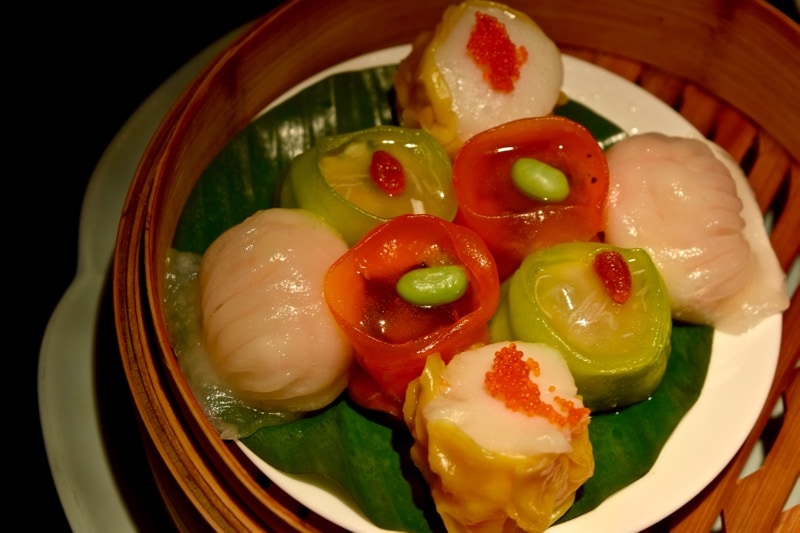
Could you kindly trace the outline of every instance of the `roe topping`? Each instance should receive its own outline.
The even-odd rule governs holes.
[[[382,150],[376,150],[372,155],[370,166],[370,176],[373,181],[382,191],[391,196],[404,193],[406,183],[405,172],[401,162],[396,158],[387,152]]]
[[[595,255],[593,262],[593,268],[601,280],[609,296],[618,304],[624,304],[630,296],[632,284],[632,278],[630,270],[627,263],[622,255],[613,249],[608,251],[602,251]]]
[[[483,77],[495,91],[509,93],[513,91],[515,82],[520,78],[520,67],[527,61],[528,53],[524,46],[517,48],[508,35],[505,25],[493,16],[478,12],[475,15],[475,24],[467,44],[467,51],[483,72]]]
[[[562,427],[576,427],[588,417],[590,410],[584,407],[578,407],[570,400],[555,396],[553,401],[561,410],[557,410],[553,405],[542,400],[539,386],[531,378],[531,373],[535,378],[540,375],[539,364],[532,358],[523,361],[523,352],[517,349],[513,342],[495,352],[492,369],[487,371],[484,382],[489,393],[494,397],[503,401],[507,408],[531,416],[542,416],[552,424]]]

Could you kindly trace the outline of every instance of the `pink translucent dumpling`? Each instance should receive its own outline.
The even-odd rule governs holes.
[[[684,321],[712,325],[724,332],[737,334],[748,330],[767,316],[784,310],[788,305],[785,276],[771,247],[762,216],[743,173],[727,153],[718,146],[705,140],[669,136],[658,133],[642,133],[627,138],[611,147],[607,154],[610,178],[605,235],[607,242],[616,246],[646,249],[660,270],[671,299],[673,317]]]
[[[339,395],[346,386],[352,359],[352,349],[327,308],[323,294],[323,280],[328,267],[348,248],[338,233],[312,212],[294,209],[268,209],[257,213],[224,233],[211,245],[202,258],[199,280],[204,341],[208,350],[211,365],[221,381],[243,400],[257,407],[293,411],[307,411],[324,407]]]

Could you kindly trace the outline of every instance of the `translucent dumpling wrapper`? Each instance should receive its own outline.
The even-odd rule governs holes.
[[[737,334],[747,331],[768,316],[785,310],[789,304],[785,275],[771,246],[762,215],[743,171],[722,148],[712,142],[693,138],[668,136],[660,133],[641,133],[627,138],[612,146],[607,153],[610,181],[606,210],[605,238],[607,243],[621,247],[646,249],[661,272],[671,299],[673,317],[683,321],[710,325],[723,332]]]
[[[517,340],[543,343],[557,348],[566,360],[585,405],[595,412],[622,408],[646,400],[656,390],[665,374],[671,351],[672,318],[667,289],[655,265],[645,250],[616,248],[603,243],[573,242],[546,247],[529,254],[515,272],[502,286],[500,304],[489,325],[492,341]]]
[[[280,207],[306,209],[320,215],[338,231],[349,245],[353,246],[373,228],[391,218],[404,214],[431,214],[451,222],[455,216],[457,205],[452,186],[452,165],[448,155],[431,135],[423,130],[384,125],[346,133],[321,137],[312,148],[294,157],[281,188]]]
[[[400,121],[404,127],[421,127],[437,138],[452,156],[462,143],[479,132],[515,119],[546,115],[552,112],[559,99],[564,74],[561,53],[557,46],[528,15],[499,3],[482,0],[469,0],[448,7],[436,28],[419,36],[413,44],[412,51],[398,66],[395,83]]]
[[[430,356],[421,377],[410,384],[404,408],[405,418],[415,440],[410,454],[429,484],[436,507],[449,532],[513,531],[517,528],[527,531],[544,531],[573,505],[577,489],[594,473],[594,460],[589,434],[589,410],[583,407],[566,364],[558,351],[543,344],[505,342],[486,345],[457,354],[447,365],[436,355]],[[534,407],[512,394],[502,399],[488,390],[487,372],[492,371],[495,385],[507,378],[497,377],[515,367],[531,370],[524,385],[539,392]],[[519,357],[509,364],[507,358]]]
[[[330,313],[323,297],[323,283],[327,268],[347,250],[347,246],[339,234],[318,216],[306,210],[274,208],[261,211],[225,232],[213,242],[203,256],[199,274],[199,293],[202,318],[202,339],[209,363],[220,382],[246,403],[257,408],[295,412],[305,412],[325,407],[345,390],[352,362],[352,348]]]
[[[482,239],[470,229],[432,215],[399,215],[376,227],[330,267],[325,280],[325,298],[334,317],[353,345],[355,364],[348,386],[348,394],[354,402],[367,409],[382,410],[400,419],[408,383],[420,375],[429,354],[437,353],[447,361],[455,354],[476,344],[488,342],[488,322],[497,307],[499,295],[499,280],[492,256]],[[397,287],[407,275],[441,267],[453,268],[463,273],[466,282],[462,293],[455,299],[437,304],[408,301]]]

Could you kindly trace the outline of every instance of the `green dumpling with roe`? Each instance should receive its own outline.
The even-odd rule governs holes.
[[[307,209],[322,217],[338,231],[351,247],[369,231],[383,222],[403,214],[427,214],[436,216],[449,222],[454,219],[457,208],[452,181],[452,164],[447,154],[430,134],[422,130],[383,125],[352,132],[328,136],[318,139],[314,147],[295,157],[281,186],[280,207]]]
[[[501,285],[501,301],[497,312],[490,323],[491,340],[518,340],[548,344],[560,350],[564,355],[586,406],[595,411],[616,409],[647,399],[661,382],[670,356],[672,324],[669,298],[662,277],[649,255],[643,249],[625,249],[594,242],[579,242],[555,245],[530,253],[514,274]]]

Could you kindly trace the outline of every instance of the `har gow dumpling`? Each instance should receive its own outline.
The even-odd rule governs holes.
[[[614,145],[607,152],[610,184],[606,207],[605,242],[620,247],[639,247],[647,250],[660,270],[670,296],[673,317],[683,321],[711,325],[723,332],[737,334],[747,331],[767,316],[785,310],[789,302],[785,285],[786,278],[771,247],[761,214],[743,172],[724,150],[715,144],[704,140],[653,133],[643,133],[628,137]]]
[[[260,211],[227,231],[214,241],[202,257],[199,276],[203,336],[211,366],[222,382],[244,401],[257,408],[301,412],[322,408],[335,399],[346,387],[352,360],[352,347],[332,317],[323,295],[324,276],[329,266],[347,250],[347,246],[339,234],[318,216],[307,210],[275,208]]]

